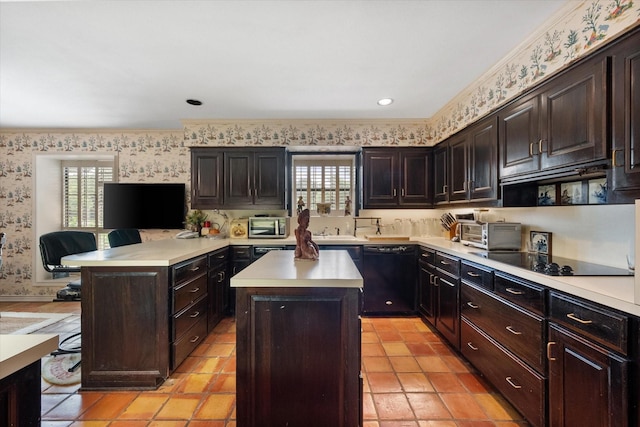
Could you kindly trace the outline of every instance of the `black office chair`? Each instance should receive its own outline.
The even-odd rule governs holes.
[[[63,277],[67,276],[72,272],[79,272],[81,267],[67,266],[61,265],[61,258],[65,256],[97,250],[96,238],[94,234],[90,232],[72,231],[58,231],[45,234],[40,237],[40,250],[45,270],[51,272],[54,278]],[[71,335],[61,341],[57,350],[50,354],[54,356],[81,352],[81,346],[79,343],[80,332]],[[81,300],[81,280],[79,279],[68,283],[66,287],[58,291],[56,295],[56,301]],[[67,370],[73,373],[79,366],[81,361],[79,361]]]
[[[138,229],[128,228],[126,229],[116,229],[111,231],[108,235],[108,239],[110,247],[115,247],[128,245],[142,242],[140,234]]]
[[[73,231],[56,231],[40,236],[40,248],[43,264],[45,270],[52,273],[53,278],[68,277],[70,272],[80,272],[80,267],[74,266],[65,266],[61,265],[61,258],[65,256],[97,250],[95,235],[91,232]],[[57,300],[80,300],[81,296],[81,281],[78,279],[68,283],[66,287],[57,292]]]

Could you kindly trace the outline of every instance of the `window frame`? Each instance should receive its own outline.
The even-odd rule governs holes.
[[[297,188],[295,180],[296,176],[295,169],[297,164],[304,163],[316,163],[320,165],[330,165],[332,161],[335,164],[347,162],[351,163],[351,175],[352,179],[350,196],[352,201],[351,216],[357,216],[360,204],[361,196],[360,181],[361,183],[361,150],[355,151],[341,151],[313,152],[309,151],[288,153],[288,175],[287,179],[290,186],[290,191],[288,191],[289,211],[292,217],[297,215]],[[332,206],[332,210],[331,217],[344,217],[344,207],[338,207]],[[312,216],[316,214],[315,209],[311,208],[308,197],[304,200],[306,204],[305,207],[310,209]],[[340,194],[338,189],[336,195]]]

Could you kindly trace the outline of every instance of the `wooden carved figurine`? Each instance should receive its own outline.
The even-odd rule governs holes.
[[[310,218],[310,213],[309,209],[303,209],[298,216],[298,226],[295,231],[296,245],[294,256],[295,259],[312,260],[317,260],[319,257],[319,247],[312,239],[312,234],[308,229]]]

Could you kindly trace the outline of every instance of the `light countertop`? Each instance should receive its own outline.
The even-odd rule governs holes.
[[[600,276],[594,277],[576,276],[572,277],[560,276],[549,276],[477,256],[471,253],[480,250],[449,241],[441,237],[412,237],[410,241],[404,240],[371,241],[363,237],[341,236],[314,236],[314,241],[321,246],[341,245],[408,244],[421,244],[475,263],[488,266],[524,279],[595,302],[640,317],[640,305],[634,304],[635,281],[633,276]],[[207,238],[185,239],[169,239],[154,241],[64,257],[62,261],[64,265],[85,266],[125,267],[146,266],[169,266],[230,245],[295,246],[295,238],[291,237],[284,239],[213,239]],[[321,248],[321,255],[328,251]]]
[[[14,373],[40,359],[58,348],[59,339],[57,334],[30,334],[26,335],[0,335],[0,380]]]
[[[322,250],[318,260],[294,260],[294,251],[290,250],[271,251],[231,278],[230,282],[232,287],[312,287],[363,288],[363,279],[347,251],[341,250]]]

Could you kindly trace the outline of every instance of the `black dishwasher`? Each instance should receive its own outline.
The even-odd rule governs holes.
[[[363,301],[363,315],[416,315],[417,266],[416,253],[416,245],[364,245],[363,268],[364,288]]]

